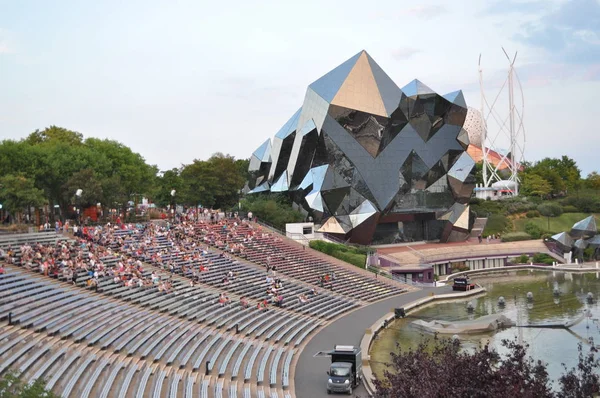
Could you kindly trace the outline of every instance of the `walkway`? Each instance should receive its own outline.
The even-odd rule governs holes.
[[[473,257],[502,256],[506,255],[511,256],[516,256],[524,254],[547,253],[554,256],[546,246],[542,240],[534,240],[511,242],[506,242],[492,241],[489,245],[485,239],[481,244],[475,238],[464,242],[440,244],[435,243],[410,246],[383,248],[379,248],[377,252],[394,258],[402,264],[415,264]]]
[[[433,292],[437,294],[450,292],[452,287],[444,287],[440,288],[430,288],[402,294],[358,309],[338,319],[324,328],[312,337],[301,353],[295,368],[294,380],[295,384],[295,397],[300,398],[311,398],[328,397],[326,390],[327,372],[330,362],[329,357],[314,357],[314,354],[320,351],[327,351],[333,349],[336,344],[359,346],[366,329],[394,308],[402,307],[411,302],[429,295]],[[363,398],[369,397],[367,392],[362,384],[353,393]],[[368,353],[363,353],[364,358]]]

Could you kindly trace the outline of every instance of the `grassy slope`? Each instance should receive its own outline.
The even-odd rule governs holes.
[[[565,213],[558,217],[550,217],[550,226],[549,231],[557,233],[570,230],[573,224],[589,216],[587,213]],[[548,230],[548,219],[545,217],[539,217],[535,218],[523,218],[515,219],[514,222],[515,231],[524,231],[525,225],[528,222],[532,222],[536,224],[544,230]],[[600,214],[595,214],[597,224],[600,225]]]

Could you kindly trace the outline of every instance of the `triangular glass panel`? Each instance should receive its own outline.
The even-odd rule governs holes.
[[[467,152],[463,152],[463,153],[457,160],[452,167],[448,172],[449,176],[453,177],[462,182],[466,181],[475,166],[474,160],[469,156]]]
[[[329,190],[325,191],[321,191],[321,195],[325,204],[332,214],[335,215],[342,202],[347,194],[349,194],[350,188],[348,187],[346,188],[342,188]]]
[[[250,194],[256,193],[269,191],[270,190],[269,183],[267,182],[265,182],[260,185],[256,187],[251,191],[250,190]]]
[[[333,189],[349,187],[350,185],[335,169],[331,167],[327,169],[323,183],[320,189],[323,190],[331,190]]]
[[[469,142],[469,137],[467,131],[461,128],[461,129],[457,138],[457,139],[460,144],[465,150],[468,148],[470,141]]]
[[[337,93],[350,72],[363,52],[361,51],[311,84],[309,87],[313,90],[320,96],[328,102],[331,102]]]
[[[376,157],[378,153],[383,133],[388,123],[389,119],[379,116],[335,105],[331,105],[329,109],[328,114],[340,124],[372,157]]]
[[[282,127],[275,136],[276,137],[282,139],[286,138],[296,130],[297,126],[298,119],[300,115],[302,108],[301,108],[296,111],[296,112]]]
[[[410,97],[418,95],[429,94],[436,94],[433,90],[417,79],[415,79],[409,83],[405,86],[400,89],[405,95]]]
[[[367,54],[368,61],[371,67],[372,72],[376,82],[388,116],[392,114],[398,108],[402,94],[401,90],[373,59]]]
[[[454,104],[455,104],[464,108],[468,108],[463,94],[461,90],[459,90],[443,95],[443,98]]]
[[[271,188],[271,192],[283,192],[288,190],[289,188],[287,172],[284,171],[278,180],[272,184]]]

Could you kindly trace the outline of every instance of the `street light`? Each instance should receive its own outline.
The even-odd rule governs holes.
[[[77,205],[78,209],[77,208],[77,213],[79,224],[81,224],[81,198],[83,191],[82,189],[77,189],[75,194],[76,198]]]
[[[170,193],[172,198],[171,203],[172,201],[172,210],[173,224],[175,221],[175,197],[176,191],[174,188]]]

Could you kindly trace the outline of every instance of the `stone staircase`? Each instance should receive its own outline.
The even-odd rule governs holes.
[[[487,218],[481,218],[477,217],[475,221],[473,227],[471,231],[471,237],[476,238],[482,233],[485,228],[487,222]]]

